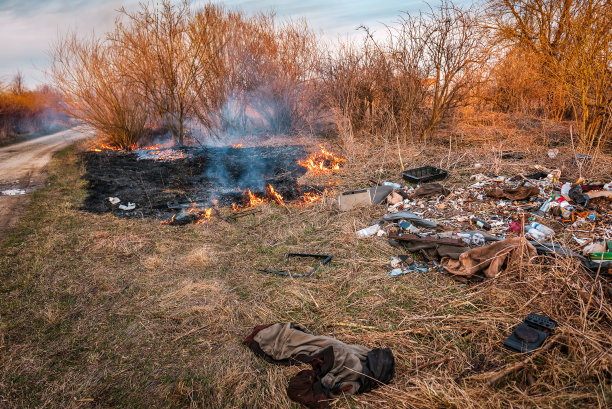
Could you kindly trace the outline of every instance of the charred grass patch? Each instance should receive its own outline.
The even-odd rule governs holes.
[[[302,182],[330,188],[330,193],[309,206],[262,205],[262,213],[230,223],[214,218],[202,225],[167,226],[150,219],[121,219],[109,214],[94,214],[80,210],[87,193],[77,147],[60,152],[50,166],[49,186],[35,194],[27,215],[0,245],[0,407],[255,407],[278,408],[296,407],[285,395],[287,380],[299,369],[273,366],[257,358],[239,343],[254,325],[280,321],[297,321],[316,333],[336,337],[345,342],[392,348],[397,360],[397,376],[391,384],[368,394],[338,400],[334,407],[469,407],[478,408],[525,407],[605,407],[610,405],[612,327],[610,302],[605,281],[582,272],[568,260],[536,258],[530,265],[513,265],[499,278],[465,285],[437,272],[390,278],[383,267],[397,251],[382,238],[357,239],[354,232],[381,216],[383,208],[367,208],[338,214],[334,191],[370,185],[369,180],[397,179],[400,171],[397,148],[393,141],[358,144],[343,143],[342,152],[347,158],[346,168],[332,176],[304,176]],[[529,156],[523,161],[501,161],[497,151],[432,149],[409,144],[398,152],[409,165],[435,164],[451,170],[449,184],[464,183],[472,172],[527,172],[535,162],[544,166],[561,165],[569,176],[576,170],[566,155],[553,162],[543,149],[522,146]],[[554,346],[519,369],[488,386],[488,380],[526,357],[502,350],[503,339],[531,310],[547,314],[560,323]],[[319,269],[310,280],[259,273],[258,268],[305,268],[299,262],[283,263],[287,251],[334,254],[332,263]],[[603,157],[598,168],[583,171],[603,176],[611,161]]]

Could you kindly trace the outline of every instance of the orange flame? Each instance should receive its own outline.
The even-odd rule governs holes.
[[[298,159],[298,164],[305,167],[310,171],[314,173],[327,173],[340,170],[340,164],[347,160],[339,157],[328,151],[321,145],[319,145],[321,152],[313,154],[303,161]]]
[[[240,148],[244,145],[241,143],[237,144],[231,146],[234,148]]]
[[[313,192],[307,192],[300,198],[303,203],[311,203],[321,199],[322,196],[317,194]]]
[[[263,198],[259,198],[255,195],[252,193],[250,189],[248,189],[245,194],[245,198],[247,202],[247,207],[253,207],[261,205],[266,202]]]
[[[111,145],[102,143],[101,145],[95,146],[90,149],[90,151],[99,152],[101,152],[105,150],[120,150],[119,148],[112,146]]]
[[[266,188],[266,191],[269,197],[274,200],[279,204],[285,206],[284,201],[282,195],[281,195],[276,191],[275,190],[271,184]]]
[[[160,225],[171,224],[173,223],[176,216],[176,214],[175,214],[169,219],[165,220],[160,223]]]
[[[206,222],[211,219],[212,211],[214,209],[210,208],[206,208],[204,212],[199,215],[200,218],[199,219],[195,224],[197,225],[202,224]]]

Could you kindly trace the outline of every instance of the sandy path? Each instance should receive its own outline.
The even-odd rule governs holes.
[[[43,186],[44,178],[44,170],[54,153],[60,150],[64,147],[77,141],[92,136],[81,128],[74,128],[53,134],[0,148],[0,192],[10,189],[22,189],[29,193]],[[4,238],[9,229],[14,225],[29,203],[30,199],[29,194],[13,196],[7,196],[0,193],[0,241]]]

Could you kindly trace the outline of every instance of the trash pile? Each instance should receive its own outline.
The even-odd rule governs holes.
[[[358,237],[387,236],[391,245],[406,250],[412,254],[390,259],[390,276],[436,270],[467,278],[481,272],[487,277],[494,277],[500,273],[510,260],[527,260],[539,254],[555,253],[560,256],[576,258],[591,272],[607,275],[612,264],[612,181],[586,180],[579,178],[574,182],[561,182],[561,170],[541,171],[528,175],[490,177],[482,174],[471,175],[472,185],[450,189],[439,183],[423,183],[423,181],[442,180],[448,173],[432,166],[405,171],[403,175],[406,180],[421,183],[415,187],[388,182],[376,187],[343,193],[339,197],[339,210],[348,210],[359,205],[373,205],[386,201],[388,212],[372,225],[356,232]],[[360,195],[361,200],[346,200]],[[417,261],[416,254],[420,255],[423,261]]]

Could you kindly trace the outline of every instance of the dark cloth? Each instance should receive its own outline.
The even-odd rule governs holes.
[[[587,207],[590,201],[590,197],[587,195],[583,193],[583,191],[582,186],[578,185],[577,185],[570,189],[569,193],[569,197],[579,206],[583,208]]]
[[[430,184],[426,184],[420,187],[413,192],[412,197],[425,197],[429,198],[442,195],[447,196],[450,194],[450,191],[440,184],[436,183],[432,183]]]
[[[495,187],[484,192],[486,195],[491,197],[498,198],[505,198],[511,200],[521,200],[526,199],[532,196],[538,196],[540,192],[539,188],[535,186],[522,186],[515,188],[503,188]]]
[[[309,363],[313,369],[301,371],[289,381],[287,392],[290,398],[311,408],[324,408],[328,406],[328,399],[339,396],[344,393],[351,394],[367,392],[383,383],[387,383],[394,377],[394,357],[389,349],[371,349],[358,345],[347,345],[333,338],[310,334],[302,327],[289,323],[257,326],[243,342],[257,355],[270,362],[283,365],[288,364]]]
[[[438,260],[443,257],[448,257],[452,259],[458,259],[461,254],[469,250],[469,248],[464,241],[460,239],[446,238],[439,239],[427,237],[421,238],[413,234],[400,234],[393,232],[389,232],[389,239],[398,241],[404,248],[411,252],[421,252],[431,260]]]

